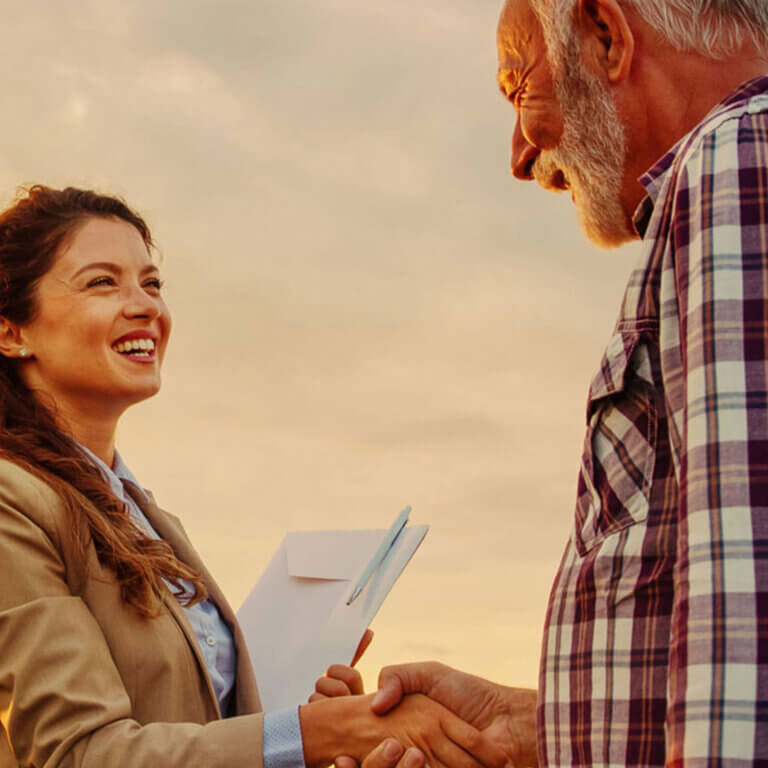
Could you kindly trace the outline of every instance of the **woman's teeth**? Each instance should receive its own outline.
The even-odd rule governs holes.
[[[142,339],[136,339],[119,343],[112,346],[117,353],[148,357],[155,351],[155,342],[151,339],[146,338]]]

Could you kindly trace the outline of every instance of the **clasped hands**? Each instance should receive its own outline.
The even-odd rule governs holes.
[[[361,675],[352,667],[340,664],[330,667],[325,677],[318,679],[310,702],[334,699],[338,705],[348,701],[347,717],[357,718],[348,732],[354,734],[350,742],[335,752],[336,768],[356,768],[359,762],[363,768],[423,768],[425,762],[432,768],[522,768],[537,765],[536,748],[536,691],[505,687],[434,662],[387,666],[380,672],[378,693],[365,697]]]

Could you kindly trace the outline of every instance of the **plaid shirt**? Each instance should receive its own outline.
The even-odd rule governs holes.
[[[743,84],[641,179],[647,191],[636,220],[645,240],[641,262],[630,278],[619,319],[589,391],[586,433],[573,529],[551,592],[543,642],[539,697],[539,756],[541,765],[768,766],[768,76]]]

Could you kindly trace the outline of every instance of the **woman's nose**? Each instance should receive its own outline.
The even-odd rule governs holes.
[[[160,311],[159,301],[156,297],[152,296],[141,286],[137,285],[126,289],[130,292],[125,297],[123,308],[124,314],[129,317],[145,317],[152,318],[158,315]]]

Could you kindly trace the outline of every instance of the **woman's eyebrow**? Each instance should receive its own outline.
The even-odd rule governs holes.
[[[72,275],[72,279],[74,279],[87,270],[96,269],[100,269],[111,272],[113,274],[118,275],[122,273],[122,267],[116,263],[108,262],[92,262],[80,268]],[[147,264],[141,271],[142,276],[150,272],[158,272],[159,270],[157,266],[153,264]]]

